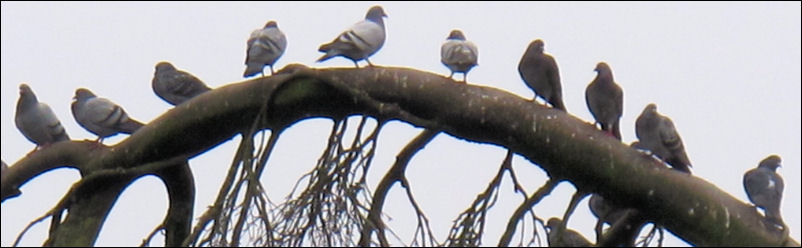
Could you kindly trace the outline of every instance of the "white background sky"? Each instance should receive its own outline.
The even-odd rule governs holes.
[[[440,46],[452,29],[458,28],[479,47],[479,65],[469,73],[469,83],[500,88],[530,99],[532,94],[519,77],[516,65],[530,40],[544,39],[546,52],[554,56],[560,68],[565,102],[570,113],[591,122],[584,98],[585,87],[595,76],[594,65],[606,60],[624,91],[624,113],[621,123],[623,139],[628,143],[635,139],[634,121],[647,103],[657,103],[658,111],[672,118],[682,137],[696,177],[704,178],[743,201],[747,199],[742,186],[742,174],[770,154],[780,154],[784,166],[778,170],[786,182],[782,211],[794,238],[800,241],[800,2],[740,3],[477,3],[433,2],[420,3],[380,2],[387,13],[387,39],[383,48],[370,59],[376,65],[409,67],[447,75],[449,70],[440,63]],[[294,62],[316,67],[353,66],[349,59],[337,58],[317,64],[317,48],[359,20],[375,2],[346,3],[60,3],[2,2],[2,100],[1,104],[2,159],[11,165],[35,147],[18,132],[13,121],[19,83],[28,82],[40,100],[51,105],[72,139],[95,139],[75,122],[69,107],[75,88],[84,87],[121,105],[134,118],[148,123],[172,107],[154,95],[150,85],[155,64],[164,59],[200,78],[213,88],[241,81],[248,34],[273,19],[288,37],[288,47],[275,69]],[[502,147],[466,142],[442,133],[412,160],[407,172],[415,194],[430,219],[438,240],[443,241],[453,220],[486,187],[506,154]],[[163,219],[168,201],[161,181],[147,176],[129,187],[115,206],[95,244],[101,246],[135,246]],[[262,179],[272,200],[280,201],[301,174],[311,169],[322,150],[332,122],[318,119],[300,122],[284,133]],[[43,174],[22,187],[22,196],[2,203],[2,246],[9,246],[25,225],[51,208],[79,177],[77,170],[63,169]],[[213,201],[239,138],[190,160],[198,188],[194,215],[199,216]],[[402,147],[421,131],[402,122],[391,122],[384,128],[368,183],[374,188]],[[387,223],[407,242],[414,230],[414,212],[398,184],[392,190],[385,209],[390,218]],[[494,245],[521,196],[513,195],[509,179],[504,179],[501,200],[492,212],[484,245]],[[541,219],[561,215],[574,188],[565,182],[534,209]],[[543,170],[517,155],[513,164],[530,194],[546,180]],[[593,219],[584,200],[569,225],[593,240]],[[30,231],[21,244],[39,246],[46,238],[48,220]],[[673,236],[666,241],[668,245],[688,245]],[[127,137],[123,135],[105,140],[111,145]],[[163,244],[162,238],[151,244]]]

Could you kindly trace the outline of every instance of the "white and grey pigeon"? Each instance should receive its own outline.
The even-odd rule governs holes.
[[[284,53],[287,45],[286,36],[277,26],[276,22],[271,20],[261,29],[254,30],[247,42],[247,51],[245,63],[246,67],[242,77],[249,77],[257,74],[261,74],[264,76],[263,70],[266,65],[270,67],[271,75],[274,74],[273,65]]]
[[[467,41],[463,33],[459,30],[456,29],[451,31],[445,42],[441,45],[441,62],[450,69],[451,73],[449,77],[451,79],[456,71],[464,74],[463,82],[467,82],[467,74],[473,67],[477,65],[478,57],[478,50],[475,44],[470,41]]]
[[[56,142],[70,140],[70,139],[57,117],[48,105],[38,101],[36,96],[32,90],[28,85],[23,83],[19,86],[20,92],[20,97],[17,103],[17,107],[15,115],[15,123],[17,127],[26,138],[36,144],[37,148],[47,146]]]
[[[645,148],[677,170],[690,174],[691,163],[685,151],[682,140],[671,119],[658,113],[654,103],[650,103],[644,109],[636,121],[636,135],[639,140],[638,146]]]
[[[173,105],[178,105],[196,96],[211,90],[211,89],[196,77],[184,71],[177,70],[171,63],[162,61],[155,66],[154,78],[152,80],[152,87],[157,96]]]
[[[84,88],[78,88],[75,93],[74,100],[71,107],[73,115],[77,122],[83,127],[92,133],[98,135],[98,142],[102,142],[102,139],[121,133],[131,134],[143,126],[142,123],[130,118],[124,110],[116,104],[105,98],[99,98],[89,90]]]
[[[781,166],[781,158],[777,155],[770,155],[759,163],[758,167],[750,170],[745,173],[743,179],[743,184],[749,199],[755,206],[765,210],[766,219],[777,225],[784,226],[780,212],[780,205],[784,188],[784,182],[781,176],[776,173],[776,169]]]
[[[385,27],[383,17],[388,17],[381,6],[374,6],[369,9],[364,20],[358,22],[342,33],[330,43],[324,44],[319,47],[320,52],[326,53],[316,61],[321,62],[336,56],[342,56],[352,60],[357,68],[359,67],[357,62],[364,59],[372,67],[372,63],[367,59],[382,47],[385,40]]]

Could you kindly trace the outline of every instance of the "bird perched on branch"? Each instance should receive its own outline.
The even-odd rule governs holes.
[[[172,105],[178,105],[196,96],[211,90],[211,89],[196,77],[184,71],[178,70],[170,63],[162,61],[157,64],[155,68],[154,77],[152,81],[152,87],[157,96],[158,96]]]
[[[599,62],[594,70],[597,72],[596,78],[587,86],[585,94],[586,98],[586,103],[596,122],[600,125],[602,130],[621,141],[621,136],[619,124],[620,119],[623,113],[623,92],[620,86],[615,83],[613,79],[612,71],[609,66],[604,62]]]
[[[520,74],[526,85],[534,91],[535,95],[532,100],[534,102],[539,95],[554,108],[567,111],[562,99],[561,86],[559,72],[556,62],[552,56],[544,53],[544,42],[538,39],[531,42],[527,48],[519,63],[518,69]]]
[[[140,122],[130,118],[124,110],[116,104],[105,98],[99,98],[89,90],[84,88],[78,88],[75,93],[74,100],[71,106],[73,116],[80,125],[92,133],[98,135],[97,143],[101,143],[104,138],[121,133],[132,134],[144,125]]]
[[[456,29],[451,31],[445,42],[441,45],[441,62],[450,69],[451,73],[449,77],[451,79],[456,71],[464,74],[463,82],[467,82],[467,74],[473,67],[477,65],[478,55],[478,49],[472,42],[467,41],[463,33],[459,30]]]
[[[562,221],[558,218],[554,217],[549,219],[546,226],[548,232],[547,239],[548,243],[550,247],[587,247],[592,246],[592,243],[579,233],[574,230],[566,228],[560,231],[562,225]]]
[[[247,42],[246,69],[243,74],[243,77],[249,77],[261,73],[263,77],[264,66],[269,66],[272,75],[274,73],[273,64],[282,56],[285,51],[287,44],[286,36],[278,27],[276,22],[271,20],[261,29],[254,30]]]
[[[743,179],[743,184],[749,199],[757,207],[764,209],[766,218],[773,224],[786,228],[780,213],[780,206],[782,198],[782,194],[784,189],[784,182],[781,176],[776,173],[776,169],[781,166],[781,158],[777,155],[770,155],[761,161],[757,167],[750,170],[745,173]]]
[[[358,69],[357,61],[365,59],[371,67],[372,65],[368,58],[376,52],[382,47],[385,40],[385,27],[383,17],[388,17],[381,6],[374,6],[369,9],[364,20],[358,22],[342,33],[330,43],[324,44],[319,47],[319,51],[326,53],[316,61],[321,62],[336,56],[342,56],[352,60]]]
[[[685,151],[682,140],[671,119],[658,113],[654,103],[650,103],[644,109],[636,121],[636,135],[639,140],[638,146],[645,148],[677,170],[690,174],[691,163]]]
[[[15,124],[22,134],[29,140],[37,145],[34,151],[38,148],[45,147],[56,142],[70,140],[70,139],[57,117],[48,105],[42,102],[39,102],[36,96],[32,90],[28,85],[23,83],[19,87],[20,96],[17,103],[15,117]]]

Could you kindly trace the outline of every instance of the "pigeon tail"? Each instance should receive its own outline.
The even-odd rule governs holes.
[[[676,159],[669,159],[666,161],[673,169],[690,174],[692,174],[690,170],[691,165],[683,162],[679,159],[675,158]]]
[[[556,99],[552,99],[551,101],[547,101],[553,106],[553,108],[559,109],[565,112],[567,112],[567,110],[562,100],[558,98]]]
[[[328,51],[324,51],[327,52],[317,60],[315,61],[318,62],[322,62],[331,58],[337,55],[333,53],[329,53]]]
[[[622,140],[621,134],[620,131],[619,123],[617,120],[612,126],[612,132],[615,137],[620,141]]]
[[[144,124],[138,121],[131,119],[129,119],[129,120],[120,124],[119,127],[121,133],[132,134],[138,130],[140,128],[144,126]]]
[[[260,65],[256,64],[248,64],[246,69],[243,74],[243,77],[250,77],[260,73],[262,73],[263,68]]]

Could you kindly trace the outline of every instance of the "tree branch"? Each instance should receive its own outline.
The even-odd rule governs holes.
[[[599,193],[617,205],[639,209],[647,219],[664,226],[679,237],[695,245],[798,245],[797,241],[772,231],[761,223],[763,218],[751,205],[742,202],[702,179],[671,170],[656,160],[642,156],[635,150],[604,134],[589,123],[563,112],[530,102],[518,96],[496,88],[456,83],[442,76],[406,68],[369,67],[361,68],[310,69],[300,65],[290,65],[272,76],[227,85],[196,97],[170,110],[112,148],[96,157],[87,156],[82,174],[100,168],[128,168],[177,157],[191,158],[229,139],[249,126],[265,102],[268,102],[266,121],[259,129],[282,127],[300,120],[315,117],[337,118],[354,114],[370,115],[383,120],[402,120],[416,126],[443,132],[475,142],[494,144],[505,147],[525,157],[542,168],[553,178],[572,182],[579,191]],[[13,168],[3,175],[2,196],[5,200],[20,186],[36,174],[15,174]],[[62,228],[82,229],[82,226],[65,226],[75,216],[104,219],[106,211],[78,213],[71,210]],[[107,194],[92,195],[86,201],[102,203],[117,198],[120,191],[105,190]],[[37,163],[53,164],[81,157],[74,152],[59,154],[58,158]],[[25,161],[36,158],[27,158],[17,163],[34,163]],[[113,185],[121,190],[126,185]]]

